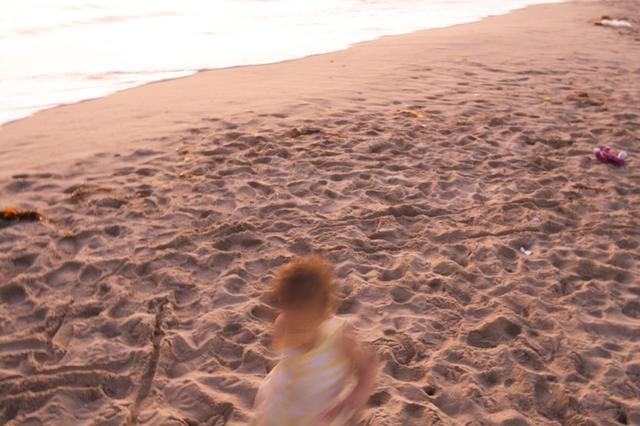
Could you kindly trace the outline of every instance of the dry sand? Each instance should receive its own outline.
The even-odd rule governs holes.
[[[0,129],[0,207],[36,208],[48,221],[0,228],[0,425],[202,425],[245,424],[258,385],[276,358],[268,351],[268,329],[275,314],[266,291],[273,269],[291,256],[317,250],[335,261],[344,298],[339,314],[354,320],[381,356],[383,371],[364,417],[367,425],[640,425],[640,4],[631,0],[537,6],[477,23],[383,39],[338,52],[280,64],[205,72],[193,77],[149,85],[96,100],[46,111]],[[630,151],[629,166],[617,168],[596,162],[590,152],[601,143]],[[631,20],[635,27],[628,32],[592,25],[602,14]]]

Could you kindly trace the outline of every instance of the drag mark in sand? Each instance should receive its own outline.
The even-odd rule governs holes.
[[[140,383],[129,416],[127,424],[132,425],[138,424],[140,420],[138,417],[141,406],[149,394],[156,372],[164,335],[163,324],[166,315],[166,311],[170,309],[170,300],[166,297],[151,300],[149,304],[154,313],[154,328],[151,336],[152,349],[146,369],[140,379]]]

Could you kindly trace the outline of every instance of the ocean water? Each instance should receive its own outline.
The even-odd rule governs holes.
[[[473,21],[486,16],[500,14],[534,3],[552,3],[560,0],[92,0],[4,0],[0,21],[0,124],[24,117],[44,108],[107,95],[112,92],[154,81],[188,75],[204,69],[273,62],[342,49],[354,43],[388,35]]]

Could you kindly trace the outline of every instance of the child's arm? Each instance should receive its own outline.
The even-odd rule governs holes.
[[[344,351],[350,356],[354,368],[357,381],[354,389],[347,397],[345,401],[347,408],[352,410],[356,413],[362,410],[365,406],[370,396],[374,389],[378,366],[376,354],[368,348],[365,344],[358,339],[355,330],[351,325],[347,325],[344,330],[342,342]]]
[[[355,330],[351,325],[347,325],[344,330],[341,344],[345,353],[350,357],[354,370],[356,378],[356,386],[343,401],[323,415],[323,420],[329,423],[339,415],[342,411],[346,410],[356,414],[364,408],[370,396],[374,389],[378,366],[377,358],[374,352],[368,349],[357,337]]]

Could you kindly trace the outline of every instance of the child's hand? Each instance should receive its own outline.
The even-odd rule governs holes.
[[[322,421],[327,422],[328,425],[339,416],[344,413],[350,418],[360,412],[365,406],[368,399],[368,393],[362,389],[355,388],[352,393],[347,396],[344,400],[337,404],[332,408],[323,413],[321,417]]]
[[[377,359],[376,355],[357,339],[354,329],[349,326],[345,328],[343,335],[343,349],[351,359],[354,368],[357,381],[355,387],[345,400],[346,408],[357,414],[365,407],[368,399],[374,388],[374,384],[377,373],[378,367]]]
[[[321,413],[320,419],[321,425],[330,425],[346,407],[346,400],[344,400],[322,414]]]

